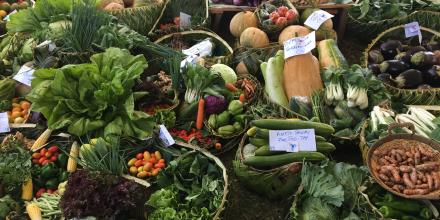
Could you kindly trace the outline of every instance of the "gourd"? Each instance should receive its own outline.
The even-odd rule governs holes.
[[[342,53],[337,46],[335,40],[331,39],[326,39],[328,40],[323,40],[319,42],[317,46],[319,55],[319,60],[321,68],[325,69],[330,67],[332,66],[336,68],[347,67],[348,67],[348,63]]]
[[[288,58],[285,62],[284,69],[284,79],[283,81],[286,96],[290,101],[291,97],[303,97],[308,100],[314,91],[318,90],[323,88],[323,84],[321,79],[320,72],[319,61],[309,51],[309,53]]]
[[[250,27],[243,31],[243,32],[240,37],[240,45],[244,47],[257,48],[267,47],[269,44],[269,39],[266,33],[259,29],[254,27]]]
[[[310,33],[310,30],[307,28],[303,26],[297,25],[292,25],[287,27],[280,33],[278,41],[280,45],[284,45],[283,44],[285,41],[295,37],[300,37],[305,36]]]
[[[240,12],[235,15],[234,16],[231,20],[230,25],[230,31],[233,36],[239,38],[243,31],[248,28],[251,27],[257,27],[258,25],[258,19],[256,15],[252,12],[248,11],[243,11],[245,12]]]

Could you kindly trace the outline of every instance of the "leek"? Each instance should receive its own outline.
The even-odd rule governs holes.
[[[432,130],[437,128],[437,125],[432,122],[435,118],[436,117],[424,109],[412,107],[410,107],[409,110],[410,114],[415,116],[418,120],[421,123],[425,124],[428,128]]]
[[[263,75],[265,82],[265,91],[268,96],[270,100],[286,108],[289,108],[289,103],[284,91],[283,83],[284,67],[284,54],[282,50],[279,50],[274,57],[269,58],[268,62],[266,64],[265,62],[260,65]]]

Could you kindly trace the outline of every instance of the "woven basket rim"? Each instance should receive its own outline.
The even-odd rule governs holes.
[[[398,139],[411,140],[423,143],[429,146],[432,150],[437,151],[436,161],[440,161],[440,143],[437,142],[431,139],[426,138],[415,134],[416,133],[408,134],[390,134],[380,139],[370,148],[369,148],[366,160],[369,169],[372,176],[379,185],[388,191],[394,194],[405,198],[412,199],[440,199],[440,189],[436,190],[424,195],[408,195],[401,193],[395,191],[388,186],[377,176],[377,172],[373,170],[372,165],[373,152],[378,149],[383,148],[384,144]]]
[[[233,54],[234,51],[233,50],[231,46],[223,39],[218,35],[212,32],[203,30],[189,30],[191,31],[187,31],[172,33],[165,35],[157,39],[157,40],[154,42],[159,44],[163,41],[172,37],[176,35],[185,35],[200,34],[204,34],[214,38],[219,41],[226,47],[229,52],[229,54],[222,56],[227,56]],[[218,57],[220,56],[215,56]]]
[[[184,155],[199,152],[203,154],[214,161],[217,165],[217,166],[221,168],[224,182],[223,192],[222,201],[213,218],[215,220],[220,220],[222,212],[224,211],[227,200],[227,196],[229,192],[229,186],[227,170],[222,161],[217,157],[206,150],[202,148],[197,147],[197,146],[181,142],[176,142],[176,145],[192,149],[193,151],[188,152],[182,155]]]

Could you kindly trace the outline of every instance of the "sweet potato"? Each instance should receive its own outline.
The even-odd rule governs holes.
[[[425,183],[426,184],[419,184],[414,187],[417,189],[429,189],[429,185]]]
[[[401,166],[400,165],[399,170],[404,173],[408,173],[412,172],[412,167],[410,166]]]
[[[426,174],[427,182],[428,185],[430,190],[432,190],[434,186],[434,184],[432,176],[430,174]]]
[[[385,165],[389,165],[391,163],[389,162],[383,158],[380,158],[379,160],[379,164],[383,166]]]
[[[391,188],[394,190],[400,193],[404,190],[404,186],[400,185],[395,185]]]
[[[437,172],[431,172],[431,174],[434,184],[434,190],[436,190],[440,188],[440,181],[439,176]]]
[[[421,185],[422,183],[422,181],[421,180],[417,180],[416,183],[416,185]]]
[[[436,170],[439,164],[438,162],[427,162],[427,163],[416,165],[416,169],[419,171],[431,171]]]
[[[408,188],[412,189],[415,188],[415,183],[414,183],[410,180],[409,175],[408,173],[404,173],[403,176],[403,182],[407,187]]]
[[[417,182],[418,178],[417,177],[417,172],[415,168],[411,168],[411,171],[410,178],[412,182]]]
[[[389,177],[384,174],[380,173],[379,176],[379,178],[386,182],[390,181]]]
[[[413,158],[414,156],[414,154],[409,151],[408,152],[407,150],[406,155],[408,158]]]
[[[417,149],[416,152],[414,155],[414,161],[415,165],[416,165],[420,164],[421,160],[420,162],[421,157],[420,153]]]
[[[409,195],[423,195],[429,193],[429,190],[427,189],[404,189],[403,192],[404,194]]]
[[[389,156],[385,156],[384,158],[392,164],[393,164],[397,165],[397,161],[393,158]]]
[[[421,154],[430,158],[434,157],[434,154],[431,149],[426,148],[419,146],[419,148],[418,149]]]

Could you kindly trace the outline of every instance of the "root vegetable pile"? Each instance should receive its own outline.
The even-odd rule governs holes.
[[[440,189],[440,162],[434,157],[438,152],[434,151],[427,145],[418,141],[410,140],[397,139],[392,141],[388,142],[381,146],[382,149],[376,149],[374,152],[374,157],[378,165],[376,169],[377,175],[384,183],[398,193],[402,193],[408,195],[423,195],[428,194],[436,190]]]

